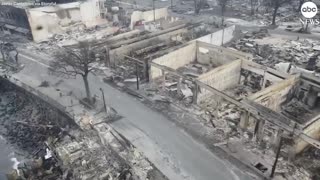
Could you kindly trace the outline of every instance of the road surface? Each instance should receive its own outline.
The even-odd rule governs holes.
[[[128,138],[140,151],[166,175],[173,180],[185,179],[204,180],[248,180],[252,178],[230,163],[221,159],[206,149],[204,145],[198,143],[176,126],[163,115],[147,107],[137,99],[110,86],[102,82],[100,78],[90,74],[89,79],[92,94],[100,95],[99,87],[103,89],[106,95],[106,100],[108,104],[116,109],[124,118],[111,124],[114,128]],[[46,80],[52,83],[57,82],[58,78],[48,75],[47,68],[50,60],[30,53],[21,52],[19,61],[25,65],[24,69],[14,76],[25,83],[32,81],[34,85],[39,83]],[[67,79],[58,86],[71,91],[76,94],[81,95],[85,95],[82,79],[79,77],[75,79]]]

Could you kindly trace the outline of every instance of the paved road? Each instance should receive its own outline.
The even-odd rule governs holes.
[[[150,109],[133,97],[122,92],[102,82],[100,78],[92,75],[89,78],[91,89],[93,94],[100,94],[99,89],[101,86],[106,94],[106,101],[119,112],[124,118],[111,124],[115,129],[122,133],[141,151],[145,154],[148,159],[153,163],[172,180],[186,179],[207,180],[237,180],[239,179],[248,180],[252,178],[231,164],[222,160],[205,148],[205,146],[195,141],[161,114]],[[44,60],[31,54],[25,55],[23,52],[19,60],[27,66],[16,76],[23,81],[31,81],[35,84],[39,83],[44,80],[48,80],[55,83],[58,79],[47,74],[47,65],[50,60]],[[84,94],[82,78],[64,80],[60,86],[72,90],[73,93]]]

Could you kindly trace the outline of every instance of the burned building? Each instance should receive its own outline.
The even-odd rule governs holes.
[[[75,2],[75,0],[40,0],[40,2],[49,3],[63,4],[66,3]]]
[[[19,33],[30,36],[31,31],[29,23],[25,9],[17,7],[15,7],[7,5],[0,5],[0,31],[9,32],[7,33],[12,33],[14,32]]]
[[[70,26],[76,23],[82,23],[86,27],[93,27],[97,25],[107,23],[107,20],[105,18],[107,12],[104,5],[104,1],[96,0],[90,0],[82,2],[76,2],[46,6],[36,7],[38,6],[27,6],[23,7],[7,6],[0,5],[0,19],[1,29],[12,33],[16,32],[31,35],[34,41],[39,42],[48,40],[51,37],[56,34],[60,34],[67,31]],[[90,9],[89,11],[86,9]]]

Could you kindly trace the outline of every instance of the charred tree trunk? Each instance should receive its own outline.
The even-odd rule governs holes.
[[[200,7],[200,1],[196,0],[194,0],[195,12],[195,14],[199,14],[201,8]]]
[[[272,20],[272,25],[276,25],[276,19],[277,13],[279,6],[275,6],[274,8]]]
[[[0,50],[3,61],[6,61],[5,57],[5,53],[1,50]]]
[[[87,100],[91,103],[92,98],[91,100],[91,94],[89,86],[88,77],[88,73],[86,73],[83,75],[82,76],[84,83],[85,87],[86,95]]]
[[[255,0],[250,0],[251,10],[251,15],[254,15],[255,12],[254,3],[253,1]]]

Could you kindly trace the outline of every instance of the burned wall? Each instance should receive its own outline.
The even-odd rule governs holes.
[[[281,81],[289,77],[289,75],[278,71],[250,61],[243,60],[242,63],[242,69],[252,72],[259,75],[262,75],[264,79],[263,88],[262,86],[263,90],[267,81],[274,83],[280,82]]]
[[[305,134],[314,139],[319,140],[320,140],[320,115],[318,115],[318,116],[312,119],[309,124],[306,125],[303,129],[304,134]],[[295,154],[298,154],[302,152],[306,147],[310,146],[310,144],[300,138],[299,138],[295,140],[295,147],[294,145],[295,150]]]
[[[201,42],[197,42],[197,62],[204,64],[215,66],[218,66],[226,64],[231,62],[237,59],[251,59],[250,55],[243,53],[216,46],[206,43]]]
[[[213,33],[207,35],[199,38],[198,37],[197,41],[208,43],[214,45],[220,46],[229,42],[234,38],[235,29],[235,25],[231,25],[233,26],[228,27]]]
[[[241,64],[241,60],[237,60],[228,64],[218,67],[209,72],[202,75],[198,78],[198,80],[220,91],[222,91],[226,89],[234,87],[239,83],[240,79]],[[198,103],[208,98],[213,95],[213,93],[201,88],[199,93],[198,96]]]
[[[158,58],[154,59],[153,62],[160,65],[166,66],[175,70],[179,68],[196,60],[196,43],[189,43],[191,44],[187,44],[186,46],[174,51],[167,54]],[[153,66],[151,66],[150,71],[150,79],[154,79],[163,75],[161,69],[159,69]]]
[[[182,28],[174,31],[163,34],[162,34],[158,36],[143,40],[130,44],[122,46],[118,48],[114,49],[110,51],[110,59],[111,63],[116,64],[118,63],[115,61],[119,61],[123,59],[124,58],[123,55],[129,55],[130,53],[143,48],[154,45],[164,42],[168,42],[179,39],[180,36],[184,33],[188,31],[186,28]]]
[[[249,97],[249,99],[254,101],[265,106],[266,107],[273,110],[277,112],[281,112],[281,105],[293,97],[296,93],[296,89],[298,85],[299,79],[299,77],[295,76],[288,79],[273,85],[263,90],[256,93]]]
[[[29,22],[27,16],[25,9],[13,7],[13,6],[4,5],[0,5],[0,23],[12,25],[17,27],[21,27],[30,30]]]
[[[155,20],[162,18],[164,18],[168,16],[168,12],[167,8],[159,8],[161,9],[157,9],[148,11],[134,11],[131,16],[131,19],[130,28],[133,29],[136,22],[142,20],[147,22]]]

